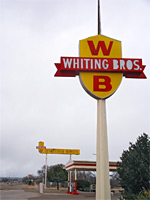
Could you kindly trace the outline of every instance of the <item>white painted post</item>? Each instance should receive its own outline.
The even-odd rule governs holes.
[[[46,157],[45,170],[45,190],[47,187],[47,155],[46,153]]]
[[[71,173],[71,169],[70,171],[70,193],[72,193],[72,186]]]
[[[43,191],[43,183],[40,183],[40,192],[42,195]]]
[[[96,171],[96,200],[111,200],[110,192],[110,188],[109,169],[109,163],[108,150],[107,131],[106,113],[106,109],[105,100],[97,100],[97,152]]]
[[[70,171],[68,171],[68,189],[67,194],[70,194]]]
[[[77,193],[77,169],[75,169],[75,189],[74,194],[77,195],[80,193]]]

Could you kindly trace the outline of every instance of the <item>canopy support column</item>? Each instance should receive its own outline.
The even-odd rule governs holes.
[[[79,195],[79,193],[77,191],[77,169],[75,169],[75,192],[71,194],[75,195]]]

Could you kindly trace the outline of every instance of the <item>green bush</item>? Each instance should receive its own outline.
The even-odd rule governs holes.
[[[77,183],[77,189],[83,191],[85,191],[89,189],[90,185],[90,183],[86,180],[78,180]]]
[[[150,200],[150,190],[147,190],[143,189],[143,191],[141,191],[137,197],[138,200]]]

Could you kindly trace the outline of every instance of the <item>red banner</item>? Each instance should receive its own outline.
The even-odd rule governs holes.
[[[119,58],[96,58],[72,57],[61,57],[61,62],[59,63],[55,63],[57,70],[55,76],[64,77],[76,77],[74,76],[79,75],[80,72],[108,72],[119,73],[117,72],[123,73],[123,75],[127,78],[146,78],[146,77],[143,71],[144,71],[145,67],[146,66],[142,65],[142,59]]]

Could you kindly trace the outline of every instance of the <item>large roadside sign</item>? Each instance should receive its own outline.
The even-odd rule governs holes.
[[[97,132],[96,171],[96,200],[103,199],[111,200],[110,193],[109,166],[108,146],[107,135],[106,107],[105,100],[115,93],[119,86],[121,82],[123,77],[128,78],[134,78],[145,79],[146,77],[144,73],[145,65],[142,64],[142,58],[122,58],[122,54],[121,41],[120,41],[101,35],[100,21],[98,20],[98,35],[90,37],[80,40],[79,48],[80,52],[80,57],[60,57],[60,63],[55,63],[57,70],[54,77],[72,77],[79,76],[81,84],[87,93],[94,98],[97,99]],[[100,19],[99,10],[99,0],[98,3],[98,19]]]
[[[57,70],[55,77],[74,77],[79,75],[80,80],[81,84],[87,93],[93,97],[97,99],[105,99],[109,97],[116,91],[120,84],[123,76],[126,78],[138,78],[145,79],[146,77],[144,73],[145,65],[142,64],[142,58],[122,58],[121,41],[116,40],[102,35],[98,35],[81,40],[80,41],[80,57],[60,57],[60,63],[55,63]]]

